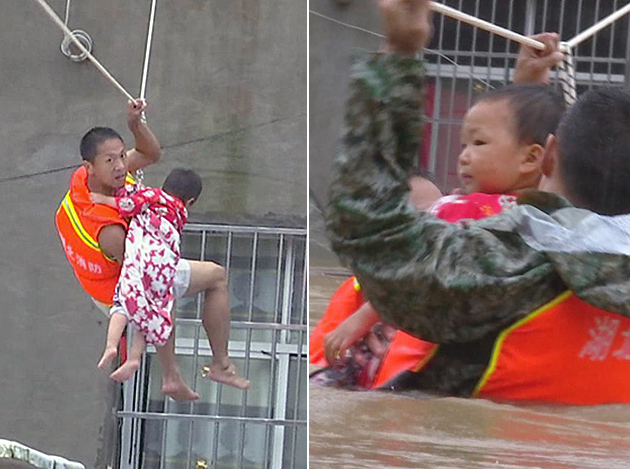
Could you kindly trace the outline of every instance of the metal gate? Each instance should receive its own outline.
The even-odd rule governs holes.
[[[442,15],[435,15],[436,32],[425,54],[429,83],[427,90],[427,113],[429,118],[425,145],[420,152],[420,163],[434,173],[437,182],[445,191],[457,187],[456,162],[460,148],[459,135],[463,116],[478,94],[488,89],[502,86],[510,81],[510,73],[514,65],[518,49],[517,44]],[[519,33],[530,34],[545,31],[557,32],[566,41],[629,2],[624,0],[447,0],[439,2]],[[626,16],[579,45],[575,51],[576,75],[578,94],[594,87],[608,85],[627,87],[630,83],[628,64],[630,54],[628,28],[630,16]]]
[[[121,430],[119,465],[121,469],[282,468],[307,468],[307,386],[306,229],[296,229],[188,224],[184,232],[181,252],[184,258],[215,261],[226,267],[229,275],[231,313],[230,355],[241,373],[253,382],[247,392],[219,385],[203,377],[202,370],[209,360],[211,352],[201,324],[202,297],[181,300],[176,307],[176,355],[183,378],[202,396],[196,403],[178,403],[160,394],[160,371],[154,348],[150,348],[136,378],[124,385],[121,409],[118,413]]]

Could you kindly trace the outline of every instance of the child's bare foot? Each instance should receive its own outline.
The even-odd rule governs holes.
[[[114,345],[114,347],[107,347],[104,352],[97,366],[98,369],[103,370],[107,369],[110,365],[112,361],[117,355],[117,349]]]
[[[131,378],[139,367],[140,361],[132,359],[127,359],[127,361],[112,373],[110,374],[110,378],[118,382],[123,382]]]
[[[203,374],[210,379],[226,385],[234,387],[238,389],[244,390],[248,389],[250,385],[250,381],[239,376],[236,370],[236,366],[231,361],[226,364],[213,362],[210,366],[205,366],[203,369]]]
[[[170,381],[163,381],[161,392],[165,394],[177,401],[193,401],[199,399],[199,395],[187,386],[179,376],[179,379],[174,379]]]

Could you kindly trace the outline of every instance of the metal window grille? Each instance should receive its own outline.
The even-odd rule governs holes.
[[[188,224],[184,232],[181,255],[188,259],[215,261],[228,270],[231,301],[231,329],[229,351],[240,372],[250,378],[253,384],[247,392],[219,385],[203,377],[200,371],[209,361],[211,352],[201,324],[202,297],[184,299],[177,304],[176,339],[176,354],[182,377],[202,396],[196,403],[178,403],[160,394],[161,375],[154,349],[149,349],[145,360],[135,379],[124,386],[122,410],[118,412],[121,429],[120,469],[255,468],[306,468],[307,454],[306,414],[307,386],[306,230],[274,228]]]
[[[464,114],[474,101],[476,95],[491,87],[496,88],[508,83],[518,50],[517,44],[442,15],[435,15],[436,33],[425,55],[429,80],[427,92],[427,112],[429,119],[425,134],[427,138],[420,152],[420,163],[434,173],[436,180],[441,187],[448,190],[457,187],[456,163],[459,152],[459,134]],[[520,33],[529,34],[545,31],[556,31],[562,39],[569,39],[601,19],[630,2],[623,0],[442,0],[444,4]],[[574,52],[578,94],[598,86],[630,86],[628,67],[630,50],[628,28],[630,16],[626,16],[579,45]]]

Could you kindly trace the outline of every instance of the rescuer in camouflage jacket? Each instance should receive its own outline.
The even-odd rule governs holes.
[[[522,195],[519,206],[498,216],[475,222],[453,225],[414,209],[408,202],[408,176],[421,142],[423,107],[423,63],[414,57],[430,37],[429,2],[425,0],[382,0],[381,5],[387,38],[386,52],[368,55],[354,64],[346,113],[343,149],[337,159],[327,213],[327,226],[333,249],[358,278],[364,293],[384,320],[424,340],[463,347],[493,335],[569,289],[586,302],[602,309],[630,317],[630,216],[622,216],[630,211],[630,96],[626,91],[604,89],[586,94],[567,112],[556,135],[548,138],[541,191]]]

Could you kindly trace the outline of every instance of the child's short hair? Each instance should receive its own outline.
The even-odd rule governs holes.
[[[117,139],[124,143],[124,142],[120,134],[113,129],[108,127],[92,127],[83,137],[80,143],[80,153],[83,160],[94,163],[94,158],[97,153],[98,146],[107,140],[113,139]]]
[[[163,183],[162,189],[170,195],[176,197],[185,202],[191,199],[197,199],[201,193],[202,187],[202,181],[200,176],[193,170],[181,168],[176,168],[171,171]]]
[[[502,88],[490,91],[480,96],[477,102],[493,102],[506,100],[515,117],[515,130],[518,143],[544,145],[548,134],[555,134],[562,115],[564,111],[564,103],[561,96],[549,86],[538,84],[512,84]]]
[[[630,95],[628,91],[616,88],[602,88],[587,92],[568,110],[562,119],[557,132],[559,143],[559,170],[568,195],[580,206],[605,215],[630,214]]]

